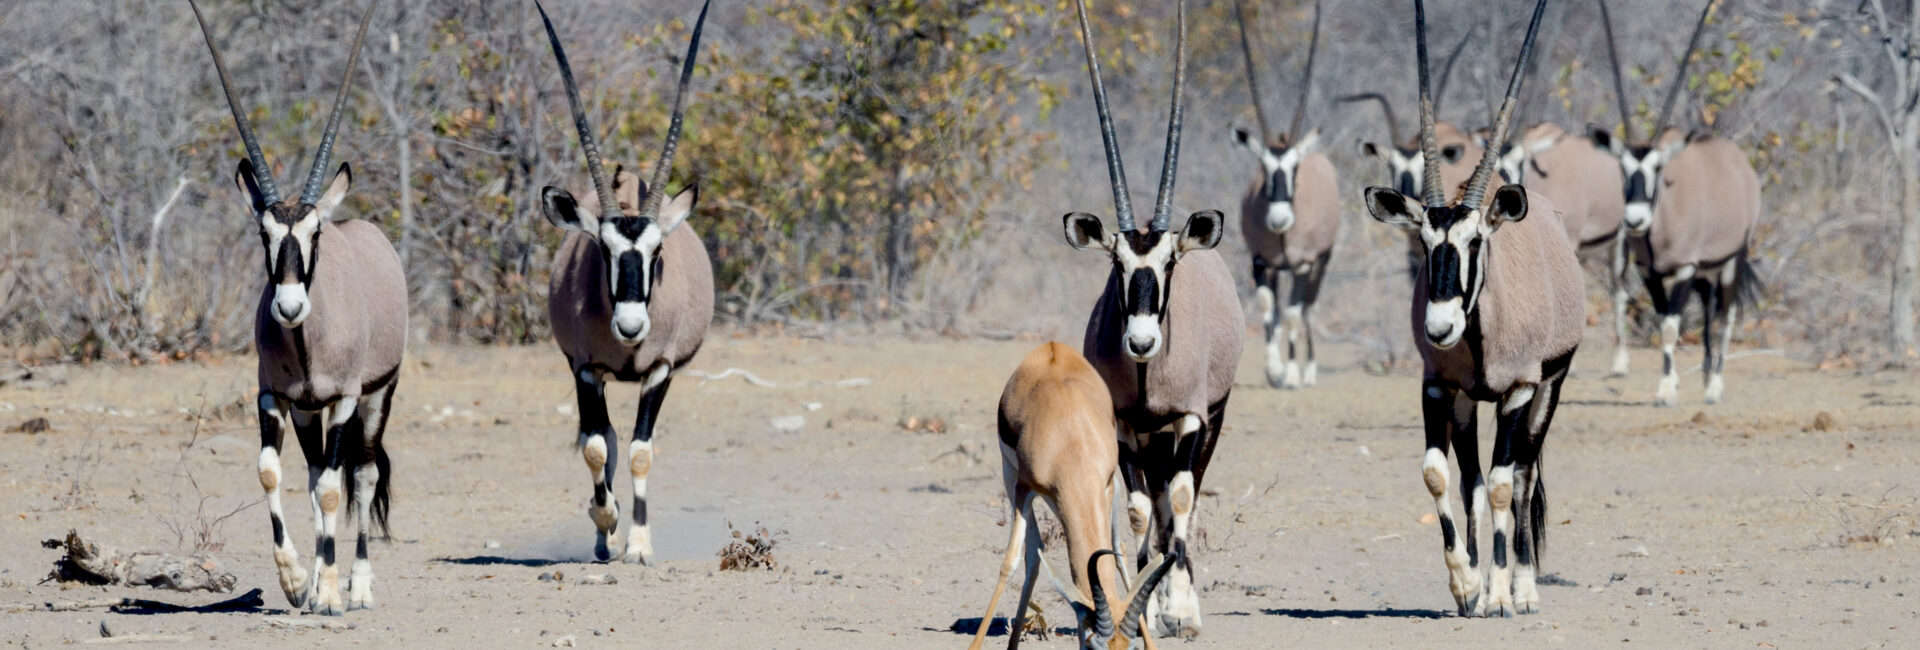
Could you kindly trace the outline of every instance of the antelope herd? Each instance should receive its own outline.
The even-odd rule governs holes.
[[[1409,238],[1411,340],[1422,358],[1421,415],[1427,439],[1420,472],[1438,515],[1449,590],[1461,616],[1529,614],[1541,608],[1536,583],[1547,506],[1540,455],[1587,320],[1581,253],[1603,266],[1613,305],[1613,374],[1626,375],[1630,276],[1639,274],[1659,316],[1664,367],[1653,401],[1677,403],[1676,349],[1683,309],[1696,293],[1703,304],[1705,402],[1724,397],[1723,366],[1740,307],[1757,301],[1759,288],[1749,256],[1760,210],[1760,180],[1737,143],[1667,126],[1712,5],[1702,9],[1651,133],[1636,137],[1606,0],[1599,1],[1622,131],[1539,122],[1512,132],[1547,0],[1536,0],[1504,93],[1486,128],[1471,131],[1438,118],[1447,78],[1471,37],[1455,45],[1431,83],[1425,3],[1414,0],[1412,16],[1420,109],[1417,134],[1405,138],[1385,89],[1338,97],[1380,104],[1388,141],[1360,143],[1360,153],[1384,164],[1384,185],[1346,194],[1317,128],[1305,128],[1322,21],[1317,1],[1294,113],[1286,131],[1272,130],[1259,88],[1259,68],[1242,1],[1233,6],[1258,131],[1232,131],[1258,169],[1240,204],[1268,385],[1286,390],[1313,387],[1318,375],[1311,316],[1330,268],[1344,210],[1359,208]],[[1192,543],[1196,498],[1220,438],[1248,320],[1229,263],[1215,248],[1228,236],[1224,212],[1201,208],[1172,228],[1188,80],[1187,3],[1175,3],[1169,114],[1153,212],[1137,223],[1085,0],[1075,0],[1077,24],[1112,192],[1114,222],[1080,211],[1061,217],[1069,246],[1102,253],[1111,271],[1087,318],[1081,348],[1047,342],[1020,362],[999,397],[997,419],[1010,526],[998,582],[972,646],[979,648],[1010,576],[1026,565],[1009,646],[1015,646],[1041,572],[1078,614],[1080,647],[1123,647],[1202,631]],[[291,605],[327,615],[374,606],[368,537],[386,524],[392,471],[383,437],[405,347],[408,299],[405,268],[378,226],[340,213],[353,177],[347,163],[326,174],[374,1],[360,20],[344,76],[298,200],[282,198],[205,17],[190,0],[244,150],[234,178],[264,247],[266,275],[256,312],[260,483],[266,495],[280,585]],[[594,203],[549,185],[538,198],[546,220],[567,232],[552,267],[548,316],[578,399],[578,447],[590,473],[596,560],[654,561],[646,500],[654,429],[673,377],[699,353],[714,315],[714,269],[692,219],[700,192],[692,182],[669,183],[709,2],[700,7],[681,66],[666,135],[647,183],[617,166],[610,178],[559,33],[544,6],[535,3],[583,152]],[[280,502],[281,448],[290,422],[306,458],[316,537],[312,567],[302,567]],[[616,437],[604,395],[607,381],[640,383],[642,395],[626,459],[632,486],[631,523],[620,537]],[[1064,526],[1071,584],[1047,569],[1033,506],[1035,496],[1049,503]],[[359,530],[344,601],[335,550],[343,504]],[[1492,464],[1482,474],[1477,418],[1479,402],[1495,404]],[[1478,540],[1484,520],[1491,531],[1491,563],[1483,570]],[[1116,479],[1123,488],[1128,538],[1114,515]]]

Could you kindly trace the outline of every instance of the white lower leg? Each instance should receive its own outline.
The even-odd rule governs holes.
[[[1628,374],[1629,364],[1629,356],[1627,344],[1627,333],[1626,310],[1629,296],[1625,288],[1617,288],[1612,293],[1614,328],[1614,348],[1612,364],[1610,374],[1617,376],[1624,376]]]
[[[1265,335],[1265,345],[1264,350],[1266,375],[1270,385],[1277,386],[1283,381],[1286,356],[1281,347],[1284,334],[1281,330],[1282,326],[1276,317],[1275,301],[1272,289],[1268,287],[1259,287],[1256,292],[1257,307],[1261,315]]]
[[[1681,317],[1676,314],[1663,317],[1661,325],[1661,343],[1664,360],[1664,373],[1656,393],[1656,404],[1662,406],[1671,406],[1677,403],[1677,392],[1678,378],[1675,360],[1675,351],[1680,334]]]
[[[1710,404],[1716,404],[1722,399],[1724,391],[1724,384],[1722,376],[1725,355],[1729,350],[1739,309],[1737,304],[1729,307],[1725,317],[1719,350],[1720,359],[1709,367],[1705,395],[1706,402]]]
[[[336,468],[327,468],[321,472],[316,484],[321,523],[318,547],[322,549],[316,556],[317,590],[311,607],[315,612],[330,615],[335,615],[344,612],[337,563],[338,520],[343,499],[342,472]],[[328,558],[327,548],[332,548],[336,554]]]
[[[365,609],[374,607],[374,600],[371,587],[374,576],[367,554],[366,544],[371,535],[373,501],[380,472],[376,465],[369,463],[355,469],[353,479],[355,483],[355,499],[357,537],[355,547],[355,559],[352,565],[347,594],[349,609]]]
[[[1163,627],[1171,633],[1188,638],[1198,635],[1202,626],[1201,610],[1194,584],[1194,577],[1185,566],[1177,565],[1168,572],[1162,583],[1163,605],[1159,611]],[[1186,470],[1177,473],[1168,486],[1167,500],[1171,514],[1173,544],[1192,550],[1189,544],[1195,498],[1194,475]]]
[[[309,584],[307,570],[299,565],[299,554],[291,540],[291,533],[287,529],[281,494],[279,489],[282,473],[282,466],[277,451],[270,446],[262,449],[259,459],[259,479],[265,494],[275,535],[273,556],[280,585],[294,608],[304,606]]]
[[[603,561],[611,557],[610,544],[618,526],[618,511],[616,497],[612,492],[610,470],[608,466],[607,437],[600,433],[583,433],[581,446],[584,461],[594,482],[594,492],[587,511],[596,528],[595,558]]]
[[[1464,613],[1470,607],[1483,606],[1480,600],[1482,581],[1480,575],[1474,571],[1464,543],[1463,531],[1454,526],[1449,497],[1450,478],[1445,453],[1438,448],[1430,448],[1423,459],[1422,472],[1424,481],[1434,501],[1437,515],[1443,524],[1443,558],[1449,574],[1449,590]]]
[[[1512,574],[1510,553],[1514,530],[1514,518],[1512,510],[1514,483],[1514,470],[1512,466],[1499,466],[1489,472],[1489,500],[1492,512],[1493,534],[1493,563],[1489,585],[1488,612],[1493,615],[1511,616],[1513,612]]]
[[[1303,318],[1303,306],[1296,304],[1285,306],[1282,321],[1288,347],[1290,351],[1284,367],[1283,387],[1290,388],[1300,388],[1303,384],[1300,364],[1291,351],[1297,349],[1302,334]]]
[[[653,554],[649,524],[646,520],[648,511],[646,506],[647,478],[654,457],[652,443],[648,441],[633,440],[629,448],[629,463],[634,498],[633,511],[634,520],[628,532],[623,561],[630,563],[648,564],[652,562]]]

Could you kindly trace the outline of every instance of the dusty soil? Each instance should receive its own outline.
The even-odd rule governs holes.
[[[51,431],[0,435],[0,638],[10,645],[49,646],[97,639],[103,620],[116,635],[167,635],[224,646],[321,642],[384,646],[552,647],[568,637],[583,646],[842,648],[962,647],[969,639],[947,630],[958,619],[980,616],[1006,535],[992,409],[1005,377],[1034,342],[898,341],[845,343],[729,337],[708,342],[695,370],[747,369],[776,386],[682,376],[667,403],[650,484],[658,567],[591,564],[590,482],[574,443],[571,386],[553,349],[415,347],[403,375],[388,440],[394,460],[393,542],[373,546],[378,610],[350,612],[336,629],[284,626],[257,480],[250,358],[159,366],[70,368],[57,386],[0,387],[0,430],[43,416]],[[1697,371],[1684,376],[1681,408],[1650,407],[1658,353],[1638,350],[1634,377],[1603,380],[1605,345],[1591,340],[1579,359],[1545,456],[1553,510],[1543,569],[1565,583],[1541,588],[1544,613],[1505,621],[1453,617],[1437,531],[1421,481],[1417,381],[1408,370],[1379,377],[1362,371],[1358,349],[1325,345],[1320,387],[1299,393],[1266,389],[1250,345],[1200,510],[1199,570],[1207,647],[1423,647],[1501,644],[1656,647],[1909,647],[1920,628],[1919,386],[1912,374],[1828,374],[1764,353],[1730,359],[1727,403],[1702,406]],[[206,537],[247,588],[266,589],[266,612],[144,615],[20,610],[41,602],[129,596],[200,604],[222,596],[40,584],[58,554],[38,545],[71,529],[120,546],[192,551],[196,527],[241,507]],[[776,570],[717,571],[729,528],[773,530]],[[312,552],[303,467],[289,466],[285,499],[295,539]],[[616,423],[631,426],[635,388],[613,390]],[[902,430],[907,417],[942,418],[944,433]],[[1050,594],[1041,600],[1055,626],[1071,624],[1069,612]],[[773,426],[782,415],[805,418],[796,431]],[[618,584],[581,584],[598,573]],[[1059,637],[1034,647],[1070,647]]]

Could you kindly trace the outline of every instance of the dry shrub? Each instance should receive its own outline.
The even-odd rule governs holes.
[[[773,551],[778,542],[765,526],[759,526],[750,534],[744,534],[729,522],[728,526],[733,540],[718,553],[720,560],[720,571],[746,571],[754,569],[774,570],[779,566]]]

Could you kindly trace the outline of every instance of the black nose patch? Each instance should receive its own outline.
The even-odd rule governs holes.
[[[1625,192],[1627,202],[1643,202],[1651,199],[1648,190],[1647,175],[1646,171],[1635,171],[1628,177]]]
[[[1151,269],[1142,268],[1134,270],[1130,277],[1128,289],[1128,312],[1137,315],[1149,315],[1158,314],[1160,310],[1158,279]]]
[[[1290,201],[1292,195],[1285,169],[1274,171],[1270,176],[1267,183],[1267,201],[1273,203]]]
[[[1459,275],[1461,271],[1461,258],[1458,248],[1450,243],[1443,243],[1430,251],[1428,257],[1428,299],[1432,301],[1448,300],[1462,296],[1462,290]]]
[[[1414,174],[1410,171],[1404,171],[1400,173],[1396,182],[1396,190],[1405,195],[1412,196],[1419,194],[1416,190]]]
[[[622,253],[615,259],[618,280],[614,295],[614,302],[644,302],[648,297],[648,287],[643,275],[644,263],[640,253],[636,251],[627,251]]]

